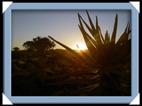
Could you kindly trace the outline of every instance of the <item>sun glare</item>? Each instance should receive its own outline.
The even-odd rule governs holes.
[[[78,50],[86,50],[87,48],[85,44],[80,42],[78,43],[76,43],[73,48],[73,49]]]

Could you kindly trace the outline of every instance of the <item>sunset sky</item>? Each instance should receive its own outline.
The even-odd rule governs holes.
[[[41,10],[13,10],[12,13],[12,48],[15,47],[19,47],[20,49],[24,49],[23,48],[22,44],[26,41],[32,40],[35,37],[39,36],[43,37],[47,37],[49,35],[53,37],[57,40],[67,45],[72,48],[76,48],[76,45],[85,45],[83,37],[78,27],[79,22],[78,19],[77,13],[81,13],[79,14],[84,18],[86,22],[88,22],[87,15],[85,11],[86,10],[43,10],[45,11]],[[113,27],[115,16],[117,13],[118,15],[118,26],[117,39],[118,39],[124,30],[127,24],[127,23],[131,21],[130,11],[122,10],[123,11],[117,10],[110,10],[112,11],[104,10],[88,10],[91,17],[95,25],[95,16],[98,16],[99,24],[101,27],[101,29],[104,36],[104,34],[107,29],[111,35]],[[57,44],[56,43],[56,48],[60,48],[62,47]]]

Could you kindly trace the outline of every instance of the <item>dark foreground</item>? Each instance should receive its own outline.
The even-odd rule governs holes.
[[[22,51],[12,52],[12,95],[21,96],[99,96],[105,96],[103,95],[110,96],[112,95],[117,96],[126,96],[131,95],[131,84],[130,80],[131,72],[130,74],[131,68],[130,61],[122,62],[121,63],[116,65],[110,64],[106,66],[92,67],[83,63],[77,61],[71,54],[64,50],[60,49],[61,50],[52,50],[48,52],[46,56],[37,56],[27,51]]]

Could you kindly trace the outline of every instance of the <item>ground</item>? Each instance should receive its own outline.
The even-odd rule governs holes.
[[[111,65],[105,66],[98,68],[92,66],[86,65],[86,63],[79,61],[71,54],[67,51],[62,49],[56,49],[52,50],[49,50],[46,55],[42,56],[43,55],[37,56],[36,54],[29,51],[22,50],[18,51],[12,52],[12,95],[21,96],[89,96],[118,95],[122,96],[126,95],[130,95],[131,88],[129,87],[131,86],[130,81],[130,63],[128,62],[122,63],[115,65]]]

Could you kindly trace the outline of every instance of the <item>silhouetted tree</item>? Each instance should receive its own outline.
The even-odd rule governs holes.
[[[20,50],[18,47],[14,47],[13,50],[14,51],[16,52]]]
[[[34,50],[34,42],[32,41],[27,41],[23,44],[23,48],[24,47],[28,50]]]
[[[26,41],[23,45],[27,50],[31,50],[31,51],[39,53],[40,56],[42,53],[42,55],[46,54],[47,51],[54,48],[55,47],[55,43],[49,39],[45,37],[42,38],[38,36],[38,37],[32,39],[34,40],[30,41]]]

